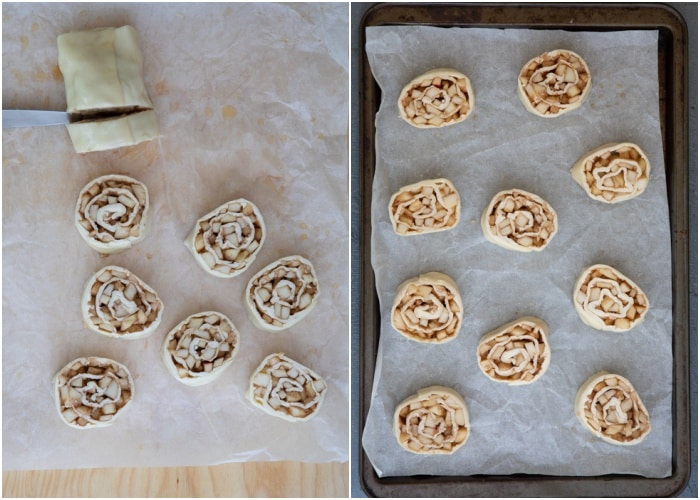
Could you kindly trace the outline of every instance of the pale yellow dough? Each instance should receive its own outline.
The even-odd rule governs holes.
[[[442,386],[435,385],[418,390],[417,393],[407,398],[397,405],[393,419],[393,429],[394,435],[402,448],[413,453],[430,455],[451,454],[464,445],[470,433],[469,411],[463,397],[453,389]]]
[[[573,178],[591,198],[606,203],[616,203],[634,198],[644,192],[649,182],[651,165],[647,156],[641,148],[635,144],[629,142],[607,143],[592,150],[583,155],[570,170]]]
[[[399,286],[393,304],[391,321],[393,328],[407,338],[411,340],[423,343],[444,343],[455,339],[459,333],[463,316],[463,305],[459,289],[455,281],[447,275],[439,272],[430,272],[405,281]]]
[[[427,72],[415,78],[405,85],[400,94],[398,101],[399,115],[408,123],[417,128],[437,128],[455,124],[464,121],[474,109],[475,103],[474,93],[469,78],[459,71],[449,68],[439,68]]]
[[[574,407],[575,415],[583,426],[596,436],[611,444],[622,445],[633,445],[642,441],[651,432],[651,426],[649,414],[641,399],[629,380],[620,375],[601,371],[591,376],[582,384],[577,392]]]

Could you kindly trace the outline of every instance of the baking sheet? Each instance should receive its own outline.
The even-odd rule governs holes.
[[[139,33],[145,66],[145,80],[161,126],[162,140],[127,148],[81,156],[74,153],[65,127],[3,130],[3,470],[127,466],[179,466],[255,460],[346,461],[348,457],[348,306],[347,114],[348,76],[347,4],[3,4],[3,108],[65,109],[65,91],[57,64],[56,35],[67,31],[131,23]],[[91,179],[110,172],[131,175],[148,185],[153,209],[151,231],[145,240],[123,254],[102,258],[85,244],[72,222],[78,191]],[[50,378],[68,361],[83,355],[109,356],[129,366],[136,383],[136,399],[112,427],[80,432],[61,423],[53,404]],[[96,335],[83,328],[79,302],[84,283],[93,272],[107,264],[124,265],[157,290],[165,306],[161,327],[146,340],[120,341]],[[256,262],[242,275],[227,281],[206,274],[182,243],[198,218],[225,201],[244,196],[259,205],[269,233]],[[160,345],[167,332],[189,314],[210,309],[220,310],[234,321],[241,335],[241,349],[233,365],[216,382],[197,388],[184,386],[171,377],[160,360]],[[272,334],[254,329],[240,300],[247,280],[268,263],[292,252],[304,255],[315,264],[322,292],[313,313],[288,331]],[[254,409],[244,398],[250,373],[267,354],[280,350],[323,375],[329,387],[321,412],[309,422],[294,425]]]
[[[657,31],[605,33],[412,27],[368,27],[366,50],[373,74],[381,88],[383,100],[376,119],[377,158],[373,195],[372,256],[383,320],[371,403],[363,438],[364,447],[379,476],[423,474],[456,475],[521,473],[582,476],[625,472],[663,478],[671,473],[672,435],[671,268],[668,212],[658,111]],[[465,396],[471,412],[472,434],[466,446],[450,457],[420,457],[402,451],[391,432],[391,418],[395,405],[418,388],[437,383],[455,387]],[[408,277],[432,270],[445,270],[458,281],[465,304],[465,321],[458,339],[443,346],[418,346],[392,331],[387,314],[397,285]],[[654,428],[646,441],[634,447],[615,447],[598,440],[582,428],[572,413],[575,391],[586,377],[601,369],[617,370],[632,380],[650,410]],[[553,357],[548,374],[531,387],[505,387],[489,382],[476,365],[474,354],[479,337],[493,328],[525,313],[542,317],[550,326]],[[584,56],[593,72],[593,89],[585,105],[577,111],[553,120],[540,120],[526,112],[515,93],[515,78],[524,61],[554,47],[568,47]],[[609,263],[636,280],[648,294],[653,307],[644,324],[623,336],[592,330],[579,321],[570,299],[574,281],[584,267],[598,261]],[[560,229],[552,244],[539,255],[516,255],[484,241],[478,223],[481,211],[495,192],[515,185],[544,196],[559,213]],[[653,159],[652,183],[644,194],[629,204],[607,206],[594,202],[571,180],[568,170],[582,153],[608,141],[625,139],[639,143]],[[440,65],[461,69],[471,78],[476,94],[476,110],[464,124],[432,131],[414,129],[400,120],[395,102],[402,86],[416,75]],[[392,233],[386,209],[390,195],[401,186],[427,177],[450,177],[462,195],[462,221],[456,230],[417,238],[400,238]],[[629,230],[633,220],[650,220],[637,232]]]

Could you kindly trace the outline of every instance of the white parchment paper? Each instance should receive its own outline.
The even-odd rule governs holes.
[[[133,24],[140,36],[146,86],[153,100],[163,139],[113,151],[76,155],[64,126],[3,130],[3,470],[125,466],[179,466],[255,460],[344,461],[348,459],[348,249],[347,119],[348,115],[347,6],[343,4],[51,4],[3,4],[3,108],[65,109],[65,90],[57,62],[56,36],[66,31]],[[103,258],[85,244],[73,223],[77,192],[94,177],[112,173],[128,174],[147,184],[152,202],[152,228],[146,239],[125,253]],[[63,424],[54,408],[51,377],[70,360],[83,355],[109,356],[130,368],[136,384],[134,401],[111,427],[80,432]],[[121,341],[99,336],[83,327],[79,302],[84,283],[93,272],[107,264],[125,265],[154,288],[165,304],[161,327],[146,340]],[[205,274],[182,243],[198,218],[222,203],[238,197],[248,198],[260,207],[269,235],[255,263],[243,274],[228,281]],[[241,335],[241,349],[233,365],[217,381],[202,387],[187,387],[174,380],[160,360],[161,342],[169,330],[191,313],[214,309],[232,318]],[[274,334],[258,331],[248,319],[241,297],[247,281],[262,267],[283,256],[298,253],[309,258],[317,270],[321,291],[318,304],[309,316],[287,331]],[[321,374],[330,386],[321,413],[307,423],[292,424],[255,409],[244,397],[250,374],[266,355],[280,350]]]
[[[424,474],[457,475],[519,473],[586,476],[613,473],[631,473],[660,478],[671,473],[672,433],[672,311],[670,236],[659,114],[656,31],[633,31],[604,33],[553,31],[412,27],[368,27],[366,49],[374,76],[382,89],[382,105],[376,117],[377,162],[373,188],[372,254],[382,318],[379,350],[371,404],[363,438],[364,448],[380,476]],[[471,419],[471,433],[465,446],[450,456],[420,456],[402,450],[392,433],[392,415],[397,404],[420,388],[436,384],[452,387],[465,396]],[[443,271],[457,280],[466,312],[458,339],[443,345],[420,345],[393,331],[389,314],[397,285],[407,278],[430,271]],[[630,379],[650,412],[653,430],[641,444],[629,447],[610,445],[592,435],[578,423],[573,410],[576,391],[586,378],[600,370],[616,371]],[[542,318],[549,325],[552,359],[548,372],[532,385],[511,387],[492,382],[480,371],[476,361],[477,343],[484,333],[525,314]],[[554,119],[542,119],[527,112],[515,93],[518,71],[532,57],[556,48],[566,48],[581,54],[591,68],[593,88],[582,108]],[[612,265],[637,282],[647,294],[652,305],[644,323],[627,333],[600,332],[584,325],[574,310],[571,296],[576,279],[585,267],[598,262]],[[544,252],[525,254],[509,251],[485,241],[479,223],[480,214],[495,193],[515,186],[543,196],[559,214],[559,232]],[[649,188],[638,198],[614,206],[591,200],[570,176],[569,169],[584,152],[612,141],[633,141],[646,151],[653,166]],[[476,108],[464,123],[440,129],[420,130],[400,120],[396,103],[402,86],[416,76],[436,67],[452,67],[469,75],[475,92]],[[434,177],[449,177],[461,194],[462,220],[454,230],[415,237],[401,237],[393,233],[386,209],[391,195],[403,185]]]

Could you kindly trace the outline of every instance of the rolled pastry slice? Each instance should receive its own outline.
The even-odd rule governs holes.
[[[488,333],[481,338],[478,346],[477,355],[479,366],[484,374],[494,381],[515,385],[529,384],[540,378],[547,371],[551,358],[551,352],[548,339],[548,329],[546,323],[538,318],[528,316],[517,319]]]
[[[316,304],[319,292],[318,280],[312,263],[299,255],[294,255],[282,258],[268,265],[251,278],[244,292],[244,301],[250,318],[257,328],[269,331],[280,331],[288,328],[295,324],[308,314]]]
[[[463,306],[461,296],[456,282],[445,274],[437,272],[432,272],[404,281],[398,288],[393,304],[391,322],[394,329],[409,339],[419,342],[428,343],[442,343],[450,341],[457,337],[461,325],[463,314]]]
[[[415,394],[402,401],[396,408],[394,414],[393,426],[394,434],[401,446],[408,451],[419,454],[452,454],[466,442],[470,430],[469,415],[466,403],[460,394],[449,388],[437,385],[421,389]]]
[[[438,178],[421,181],[401,188],[391,197],[389,205],[389,214],[395,233],[404,236],[416,235],[452,229],[457,225],[460,219],[460,197],[452,182],[444,178]]]
[[[103,254],[114,254],[130,248],[145,237],[150,215],[150,204],[148,191],[145,185],[133,178],[122,175],[105,175],[90,182],[80,192],[76,206],[75,223],[80,234],[90,247]]]
[[[571,170],[571,174],[574,179],[585,191],[591,198],[607,203],[616,203],[636,197],[644,191],[648,185],[650,173],[650,164],[646,155],[639,146],[628,142],[621,143],[609,143],[590,151],[580,158]]]
[[[168,371],[179,381],[186,385],[197,386],[206,384],[220,377],[226,368],[230,366],[239,349],[239,335],[232,321],[221,313],[213,311],[207,311],[194,314],[182,321],[168,333],[164,340],[162,348],[162,358]]]
[[[549,118],[560,116],[581,106],[591,89],[591,79],[590,72],[586,63],[580,55],[568,50],[560,49],[544,53],[528,61],[521,70],[518,79],[518,96],[528,111],[540,117]]]
[[[466,119],[473,109],[475,104],[471,83],[468,77],[455,69],[445,68],[440,68],[429,71],[415,78],[402,88],[398,102],[400,116],[411,125],[420,128],[438,128],[458,123]]]
[[[198,264],[206,271],[215,276],[225,278],[231,278],[244,272],[254,261],[265,239],[266,233],[265,225],[258,207],[248,200],[241,198],[226,203],[200,218],[187,238],[185,243],[193,254]]]
[[[520,189],[510,189],[496,194],[492,199],[482,214],[481,221],[482,230],[487,240],[507,249],[524,252],[541,251],[548,245],[558,230],[557,214],[550,204],[540,197],[536,195]]]
[[[619,445],[633,445],[642,441],[651,430],[650,418],[646,408],[629,380],[621,375],[603,372],[599,372],[587,379],[577,392],[575,403],[575,413],[581,424],[595,435],[607,442]]]
[[[630,330],[644,319],[649,307],[648,299],[639,286],[623,274],[611,266],[600,264],[596,264],[585,269],[580,276],[575,285],[573,297],[575,308],[584,323],[599,330],[620,332]]]
[[[81,303],[84,322],[86,327],[95,332],[109,337],[127,339],[143,338],[153,333],[160,323],[163,310],[163,304],[155,291],[129,270],[118,266],[110,265],[99,270],[87,281]]]
[[[134,392],[134,383],[128,369],[123,365],[111,359],[99,357],[80,357],[69,363],[57,373],[53,380],[56,407],[61,418],[67,425],[79,429],[109,426],[120,415],[133,398]]]
[[[325,381],[315,372],[281,353],[274,353],[266,357],[252,374],[247,395],[248,399],[257,407],[274,416],[293,422],[299,422],[308,420],[317,414],[323,402],[327,388]]]
[[[76,152],[82,154],[96,151],[100,151],[135,145],[158,138],[161,134],[154,110],[144,110],[125,115],[89,120],[78,121],[67,125],[68,132]]]

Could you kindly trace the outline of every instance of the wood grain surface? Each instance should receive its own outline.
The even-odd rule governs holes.
[[[3,497],[345,497],[349,496],[348,462],[340,463],[336,462],[317,464],[294,462],[254,462],[250,463],[234,463],[205,467],[146,468],[118,468],[38,471],[3,471]]]

